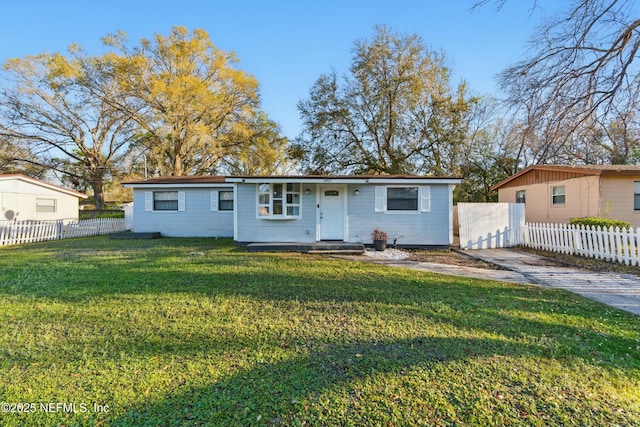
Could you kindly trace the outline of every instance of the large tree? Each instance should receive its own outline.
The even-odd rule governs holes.
[[[26,144],[19,140],[14,139],[2,134],[0,129],[0,174],[22,174],[36,178],[42,178],[46,172],[45,168],[41,166],[37,158],[30,152],[29,148]]]
[[[511,105],[519,111],[533,139],[523,141],[534,145],[529,162],[542,163],[561,160],[574,150],[577,140],[586,139],[596,123],[605,123],[604,131],[610,123],[638,115],[640,68],[638,64],[640,57],[640,9],[636,0],[575,0],[568,3],[564,12],[541,25],[531,39],[530,48],[524,59],[503,71],[499,79]],[[629,161],[628,155],[618,149],[620,144],[618,137],[611,135],[602,139],[605,151],[610,151],[610,160],[617,163]],[[493,3],[501,7],[509,0],[482,0],[478,4]],[[624,144],[637,146],[640,142],[627,140]],[[537,6],[537,2],[532,0],[532,5]]]
[[[92,188],[97,209],[104,209],[103,186],[113,173],[118,157],[124,153],[132,131],[131,120],[105,100],[105,96],[115,96],[116,87],[113,80],[103,74],[97,60],[83,54],[79,49],[72,47],[68,56],[60,54],[44,54],[7,60],[4,65],[4,85],[0,90],[0,133],[29,147],[26,158],[14,159],[19,162],[36,163],[44,167],[63,173],[80,188]],[[99,91],[104,97],[94,96]]]
[[[264,112],[258,112],[250,122],[237,125],[230,137],[237,143],[229,148],[229,152],[220,167],[226,173],[236,175],[285,175],[293,171],[294,164],[288,152],[288,138],[280,136],[280,128],[276,123],[270,120]]]
[[[257,120],[259,102],[258,83],[254,77],[235,67],[237,59],[233,53],[223,51],[214,46],[204,30],[194,30],[191,34],[183,27],[174,27],[168,36],[156,35],[152,40],[142,39],[139,46],[129,48],[124,32],[104,38],[104,43],[116,49],[111,55],[111,68],[120,84],[122,96],[116,100],[116,106],[135,120],[141,129],[137,145],[147,151],[150,163],[163,174],[178,175],[193,175],[217,173],[224,162],[228,157],[254,148],[251,139],[235,137]],[[276,140],[281,137],[274,134]]]
[[[311,89],[309,99],[301,101],[298,106],[303,120],[304,132],[297,142],[296,150],[303,158],[303,165],[310,173],[370,173],[377,174],[430,173],[438,175],[460,173],[459,164],[468,126],[467,115],[474,100],[468,96],[465,83],[452,90],[450,83],[450,73],[443,54],[429,50],[419,36],[398,34],[383,26],[378,26],[372,40],[356,41],[350,75],[339,76],[335,71],[321,76]]]
[[[502,118],[499,100],[486,96],[474,104],[469,116],[469,125],[464,147],[460,155],[460,162],[461,176],[465,178],[462,183],[456,187],[454,194],[454,201],[481,202],[491,202],[497,200],[497,193],[491,190],[492,185],[511,175],[517,171],[518,145],[514,142],[518,141],[518,127]]]

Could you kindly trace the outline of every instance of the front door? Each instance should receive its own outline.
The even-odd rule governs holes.
[[[344,193],[345,189],[342,187],[320,187],[319,219],[320,233],[320,240],[344,240]]]

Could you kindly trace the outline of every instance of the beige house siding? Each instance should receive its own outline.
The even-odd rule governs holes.
[[[600,210],[599,199],[599,185],[597,176],[586,176],[584,177],[567,179],[558,181],[507,187],[499,189],[499,202],[507,202],[512,203],[516,202],[516,192],[526,190],[526,199],[525,218],[526,222],[567,223],[574,217],[598,216]],[[552,206],[552,187],[565,186],[565,204],[560,206]],[[631,202],[633,208],[633,196]]]
[[[632,177],[627,176],[619,177],[603,176],[601,179],[601,192],[600,209],[601,215],[605,217],[629,222],[634,227],[640,227],[640,211],[634,211],[634,181],[640,181],[640,176]]]

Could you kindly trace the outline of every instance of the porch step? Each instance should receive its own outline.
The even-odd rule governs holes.
[[[110,233],[109,236],[110,239],[156,239],[161,237],[161,232],[121,232],[119,233]]]
[[[275,243],[251,243],[246,246],[246,250],[250,252],[293,252],[317,254],[362,254],[364,251],[364,245],[359,243],[335,242],[313,242],[309,243],[295,242],[277,242]]]
[[[331,250],[311,250],[306,253],[311,254],[316,254],[325,255],[323,254],[332,255],[360,255],[365,251],[363,250],[352,250],[348,249],[342,250],[337,250],[333,249]]]

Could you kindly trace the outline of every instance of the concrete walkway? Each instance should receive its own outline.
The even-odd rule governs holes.
[[[531,283],[551,287],[563,289],[635,314],[640,316],[640,277],[629,274],[602,272],[596,272],[576,268],[559,266],[540,256],[512,249],[487,249],[483,250],[465,251],[467,255],[495,264],[522,275]]]
[[[437,263],[412,261],[406,260],[399,260],[380,258],[375,258],[364,256],[340,256],[340,258],[351,259],[394,267],[410,269],[414,270],[466,277],[470,277],[484,279],[529,284],[533,283],[528,278],[518,272],[506,270],[498,270]]]
[[[453,275],[519,283],[532,284],[563,289],[635,314],[640,316],[640,277],[628,274],[596,272],[574,268],[560,266],[547,260],[543,257],[512,249],[464,250],[464,254],[501,266],[506,270],[496,270],[414,261],[373,258],[365,256],[345,257],[351,259],[396,267]]]

